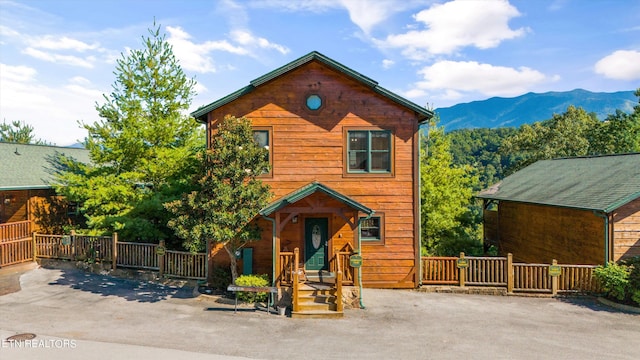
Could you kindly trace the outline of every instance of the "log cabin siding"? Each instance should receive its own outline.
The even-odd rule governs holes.
[[[417,287],[417,221],[416,215],[417,183],[417,146],[414,135],[417,131],[418,118],[414,112],[374,92],[362,84],[316,61],[312,61],[256,88],[251,92],[215,109],[207,114],[209,144],[217,123],[227,115],[250,118],[254,127],[272,127],[272,174],[261,179],[271,186],[274,201],[316,180],[376,211],[385,213],[385,245],[362,245],[363,259],[362,273],[363,285],[373,287]],[[390,130],[393,136],[392,169],[390,174],[345,175],[345,130],[349,128],[364,128]],[[254,248],[254,272],[270,273],[272,264],[272,230],[270,222],[262,221],[265,225],[260,243],[248,245]],[[334,247],[348,243],[357,248],[352,231],[341,217],[325,213],[330,219],[330,244]],[[296,226],[290,223],[285,226],[281,238],[281,250],[286,246],[290,251],[295,239],[303,244],[303,217]],[[324,102],[320,110],[311,111],[306,108],[305,100],[309,94],[319,94]]]
[[[548,263],[553,259],[565,264],[602,264],[605,258],[604,229],[604,220],[595,215],[592,211],[504,201],[499,202],[498,220],[500,252],[505,253],[513,253],[514,260],[523,262],[536,263]]]
[[[640,256],[640,197],[616,210],[613,214],[613,259],[614,261],[635,256]]]

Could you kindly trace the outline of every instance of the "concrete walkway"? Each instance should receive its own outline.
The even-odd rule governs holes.
[[[4,346],[0,346],[0,359],[73,359],[80,358],[103,359],[124,358],[147,359],[223,359],[228,358],[275,359],[294,358],[317,359],[538,359],[542,358],[565,359],[637,359],[640,348],[640,315],[624,313],[607,307],[590,298],[561,299],[424,293],[413,291],[365,289],[364,300],[367,310],[347,310],[343,320],[294,319],[272,315],[246,307],[234,315],[232,305],[194,296],[191,288],[142,283],[73,270],[56,270],[39,268],[27,272],[19,278],[22,290],[0,297],[0,333]],[[7,336],[32,332],[40,340],[57,340],[60,345],[74,340],[76,347],[50,348],[18,348],[7,346]]]

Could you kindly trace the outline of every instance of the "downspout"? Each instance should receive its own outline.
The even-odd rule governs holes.
[[[604,265],[607,266],[609,258],[609,218],[607,214],[603,212],[599,211],[593,210],[593,214],[599,217],[604,219],[604,229],[605,233],[604,240],[605,238],[604,252],[605,254]]]
[[[363,304],[362,293],[363,288],[362,287],[362,272],[361,267],[358,271],[358,275],[359,295],[359,305],[361,309],[366,309],[365,305]],[[359,217],[358,222],[358,255],[362,256],[361,245],[360,230],[361,222],[365,220],[367,220],[371,218],[375,212],[376,211],[372,211],[367,217],[360,219]]]
[[[262,217],[267,220],[269,220],[272,224],[272,286],[276,286],[276,270],[275,266],[276,262],[275,255],[276,257],[276,220],[272,218],[263,215]],[[268,306],[275,306],[274,302],[275,300],[272,296],[268,296],[271,302]]]

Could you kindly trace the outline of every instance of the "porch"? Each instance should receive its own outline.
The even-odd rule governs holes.
[[[343,287],[359,287],[359,268],[350,266],[350,257],[360,253],[359,225],[361,219],[372,215],[374,211],[346,196],[318,182],[313,182],[275,201],[259,212],[262,217],[272,222],[273,276],[274,286],[281,288],[291,296],[292,317],[341,317],[345,302],[356,302],[353,296],[345,294]],[[349,294],[354,294],[357,290],[352,290]]]

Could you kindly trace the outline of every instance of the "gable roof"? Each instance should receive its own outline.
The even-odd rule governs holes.
[[[631,201],[640,198],[640,153],[629,154],[568,158],[539,161],[509,176],[491,187],[480,192],[477,196],[479,198],[511,201],[601,211],[608,213]]]
[[[316,181],[306,185],[291,193],[271,203],[259,211],[259,214],[263,216],[268,216],[281,209],[317,192],[321,192],[333,198],[342,202],[348,206],[369,215],[374,214],[373,210],[361,204],[347,196],[340,193],[330,188],[323,184]]]
[[[326,56],[316,51],[312,52],[266,74],[251,81],[249,85],[207,105],[201,107],[190,114],[200,122],[206,121],[206,114],[251,92],[258,87],[311,61],[318,61],[368,87],[375,92],[403,106],[412,110],[421,116],[420,122],[425,121],[433,117],[433,112],[379,86],[377,82],[370,78],[345,66]]]
[[[85,163],[89,163],[90,159],[88,150],[80,148],[61,147],[41,145],[10,143],[0,142],[0,190],[46,189],[51,188],[50,182],[53,180],[52,167],[48,160],[52,158],[57,154],[61,154],[74,158],[78,161]]]

